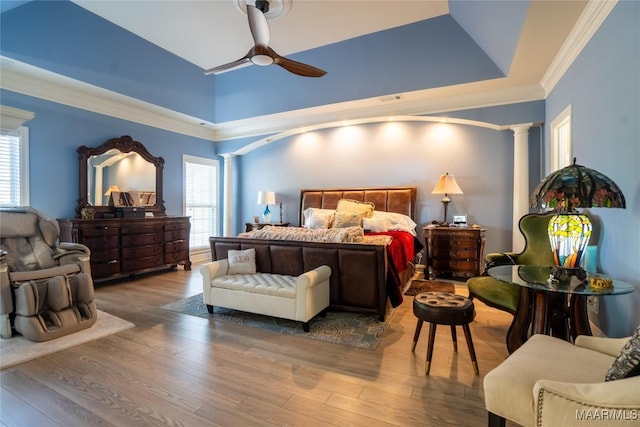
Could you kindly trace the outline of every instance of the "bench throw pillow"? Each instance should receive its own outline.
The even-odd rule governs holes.
[[[638,326],[630,340],[624,345],[616,359],[614,361],[612,366],[606,374],[605,381],[610,381],[640,375],[640,326]]]
[[[256,274],[255,249],[251,248],[252,249],[240,250],[228,250],[228,275],[239,274]]]

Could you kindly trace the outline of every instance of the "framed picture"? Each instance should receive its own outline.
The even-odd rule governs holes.
[[[467,225],[467,215],[465,214],[459,214],[457,215],[453,215],[453,221],[454,225],[462,227]]]

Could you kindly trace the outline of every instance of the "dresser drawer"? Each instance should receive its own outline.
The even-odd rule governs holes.
[[[117,226],[97,226],[93,227],[87,226],[89,227],[83,227],[79,229],[80,233],[82,234],[83,238],[97,237],[108,236],[119,235],[121,229]]]
[[[122,247],[142,246],[146,245],[159,244],[163,242],[163,235],[160,233],[154,233],[152,234],[137,234],[121,235],[121,241]]]
[[[90,261],[92,265],[94,264],[103,263],[111,261],[120,259],[120,250],[116,247],[117,248],[97,250],[92,250],[90,256]]]
[[[163,265],[163,255],[159,255],[155,256],[147,257],[135,259],[123,259],[122,264],[122,272],[133,272],[150,268],[158,267]]]
[[[189,225],[187,221],[183,221],[179,222],[174,222],[166,223],[164,227],[165,231],[181,230],[185,230],[188,228],[188,224]]]
[[[146,225],[142,225],[128,224],[121,227],[121,235],[142,234],[147,234],[160,233],[164,230],[162,224]]]
[[[172,231],[165,231],[164,234],[164,240],[167,242],[178,240],[185,240],[188,238],[188,234],[187,230],[176,230]]]
[[[187,240],[175,240],[177,241],[169,242],[165,243],[165,252],[188,251],[188,246],[189,244]]]
[[[120,262],[117,260],[113,260],[109,262],[93,263],[91,265],[91,274],[93,279],[97,279],[110,276],[120,274]]]
[[[147,257],[155,255],[159,255],[163,253],[162,245],[146,245],[144,246],[139,246],[127,247],[122,249],[122,256],[124,259],[131,258],[138,258]]]
[[[103,235],[105,236],[88,237],[84,238],[81,243],[87,246],[92,252],[91,256],[93,256],[93,252],[104,249],[118,248],[120,244],[119,235]]]
[[[188,260],[188,256],[189,254],[188,250],[182,250],[184,251],[170,252],[166,252],[164,258],[164,262],[167,264],[176,264],[182,261],[184,261]]]

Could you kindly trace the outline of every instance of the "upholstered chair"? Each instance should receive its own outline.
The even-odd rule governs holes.
[[[510,252],[492,253],[487,254],[485,258],[487,270],[493,266],[509,264],[518,265],[531,265],[550,266],[555,265],[547,231],[549,221],[553,214],[527,214],[519,220],[519,229],[525,239],[525,247],[521,253]],[[466,282],[469,290],[469,298],[479,300],[491,307],[502,310],[515,316],[507,335],[507,347],[511,353],[516,348],[511,339],[516,321],[516,316],[521,296],[522,288],[500,281],[485,274],[470,279]],[[525,337],[515,340],[521,342]]]
[[[94,290],[89,261],[90,251],[85,245],[57,242],[60,232],[58,223],[37,210],[26,207],[25,208],[0,209],[0,249],[2,253],[0,257],[0,337],[5,338],[12,337],[13,329],[28,339],[34,341],[46,341],[93,326],[97,318],[97,311],[94,299]]]
[[[483,381],[485,404],[488,414],[488,426],[493,427],[505,427],[505,419],[526,427],[554,427],[635,426],[640,425],[640,376],[633,376],[639,369],[640,337],[638,331],[633,337],[621,338],[611,338],[587,336],[578,336],[573,344],[555,337],[538,334],[533,336],[498,366],[486,374]]]

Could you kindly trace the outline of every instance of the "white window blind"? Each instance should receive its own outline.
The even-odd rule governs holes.
[[[183,155],[185,215],[190,217],[191,226],[190,239],[190,249],[209,248],[209,237],[217,235],[218,211],[218,161],[206,158]]]
[[[25,127],[21,127],[15,131],[0,134],[0,205],[9,206],[22,206],[29,205],[29,189],[28,152],[28,129]]]

